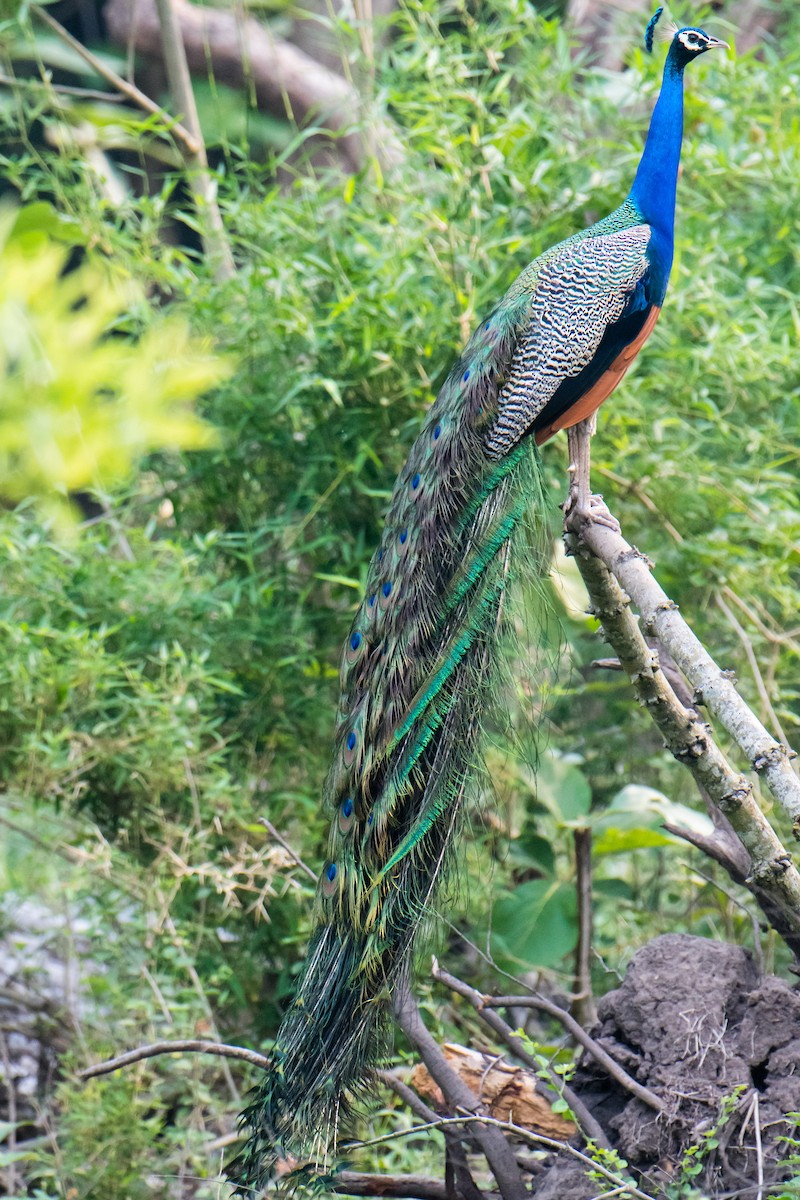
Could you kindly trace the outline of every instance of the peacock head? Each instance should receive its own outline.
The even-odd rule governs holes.
[[[668,59],[681,71],[689,62],[710,50],[716,48],[729,48],[728,43],[711,35],[698,27],[689,27],[677,28],[673,23],[663,30],[663,36],[670,39],[671,43]],[[652,54],[653,42],[656,28],[664,10],[663,7],[659,7],[650,21],[645,32],[645,49]]]

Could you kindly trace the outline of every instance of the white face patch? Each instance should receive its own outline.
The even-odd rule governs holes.
[[[707,44],[707,38],[697,31],[691,30],[683,30],[678,35],[678,39],[686,50],[690,53],[696,53],[702,50]]]

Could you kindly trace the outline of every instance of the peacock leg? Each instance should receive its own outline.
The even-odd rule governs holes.
[[[596,430],[597,419],[595,413],[567,429],[568,446],[570,462],[568,468],[570,483],[567,499],[563,507],[565,523],[577,529],[585,522],[600,524],[619,532],[620,526],[605,504],[601,495],[591,493],[590,482],[591,458],[591,438]]]
[[[569,459],[568,473],[570,477],[569,493],[564,509],[565,517],[575,515],[581,519],[588,519],[590,512],[590,488],[591,438],[596,429],[596,413],[567,430]]]

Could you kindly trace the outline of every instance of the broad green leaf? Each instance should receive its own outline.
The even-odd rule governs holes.
[[[674,802],[660,791],[637,784],[630,784],[617,792],[606,810],[592,814],[591,822],[597,839],[609,828],[632,830],[638,828],[659,829],[665,822],[684,826],[694,831],[708,834],[713,831],[713,824],[706,814],[682,804]],[[669,841],[669,835],[664,835]]]
[[[551,842],[546,838],[529,830],[525,830],[520,837],[514,840],[511,844],[515,860],[523,859],[539,867],[549,875],[553,875],[555,868],[555,853]]]
[[[635,894],[634,888],[626,880],[613,878],[594,879],[592,886],[593,894],[597,896],[606,896],[613,899],[622,899],[629,900],[633,898]]]
[[[520,885],[513,893],[498,900],[492,911],[492,942],[495,955],[515,963],[515,968],[548,967],[556,965],[574,948],[577,938],[577,913],[575,893],[573,886],[546,880],[533,880]]]
[[[538,767],[536,777],[536,795],[539,802],[547,807],[551,814],[561,823],[582,823],[581,819],[589,813],[591,802],[591,789],[587,778],[577,766],[553,755],[548,755],[543,757]]]
[[[593,842],[593,853],[598,856],[625,853],[639,849],[654,848],[680,844],[680,839],[653,829],[638,827],[623,829],[611,826],[606,828]]]

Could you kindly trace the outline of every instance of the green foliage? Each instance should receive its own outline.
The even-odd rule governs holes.
[[[3,406],[0,418],[0,483],[6,496],[18,500],[36,496],[48,499],[89,487],[105,491],[122,483],[145,453],[156,448],[188,449],[210,444],[213,431],[189,409],[189,403],[224,377],[228,369],[191,335],[185,318],[174,316],[158,320],[140,334],[121,336],[121,328],[137,297],[135,288],[123,283],[93,259],[66,273],[67,249],[49,239],[46,226],[59,227],[58,217],[43,205],[5,214],[0,225],[0,368],[3,381]]]
[[[800,1126],[800,1113],[792,1112],[786,1114],[788,1120],[794,1122],[792,1133],[781,1139],[782,1148],[785,1148],[785,1155],[781,1159],[781,1166],[794,1171],[792,1178],[786,1180],[785,1191],[781,1192],[778,1200],[795,1200],[800,1193],[800,1140],[796,1135]]]
[[[70,1088],[62,1122],[66,1154],[62,1169],[77,1194],[106,1194],[127,1195],[132,1200],[144,1200],[151,1192],[146,1180],[150,1149],[162,1123],[161,1114],[152,1112],[148,1093],[133,1076],[121,1074],[105,1082],[91,1081],[81,1090]],[[101,1103],[104,1117],[103,1125],[98,1129],[97,1110]]]
[[[629,1172],[628,1163],[615,1149],[599,1146],[593,1143],[589,1143],[588,1149],[593,1160],[601,1167],[628,1182],[627,1176]],[[593,1179],[598,1186],[607,1186],[607,1177],[600,1171],[587,1170],[587,1175]],[[621,1194],[624,1198],[626,1194],[624,1190]],[[635,1186],[631,1180],[631,1189]],[[686,1200],[691,1200],[687,1196]]]
[[[702,1200],[702,1196],[695,1187],[713,1159],[720,1144],[720,1136],[732,1119],[740,1105],[742,1094],[747,1088],[740,1084],[722,1099],[718,1116],[714,1125],[703,1131],[698,1141],[687,1148],[685,1152],[674,1182],[669,1185],[666,1194],[669,1200]]]

